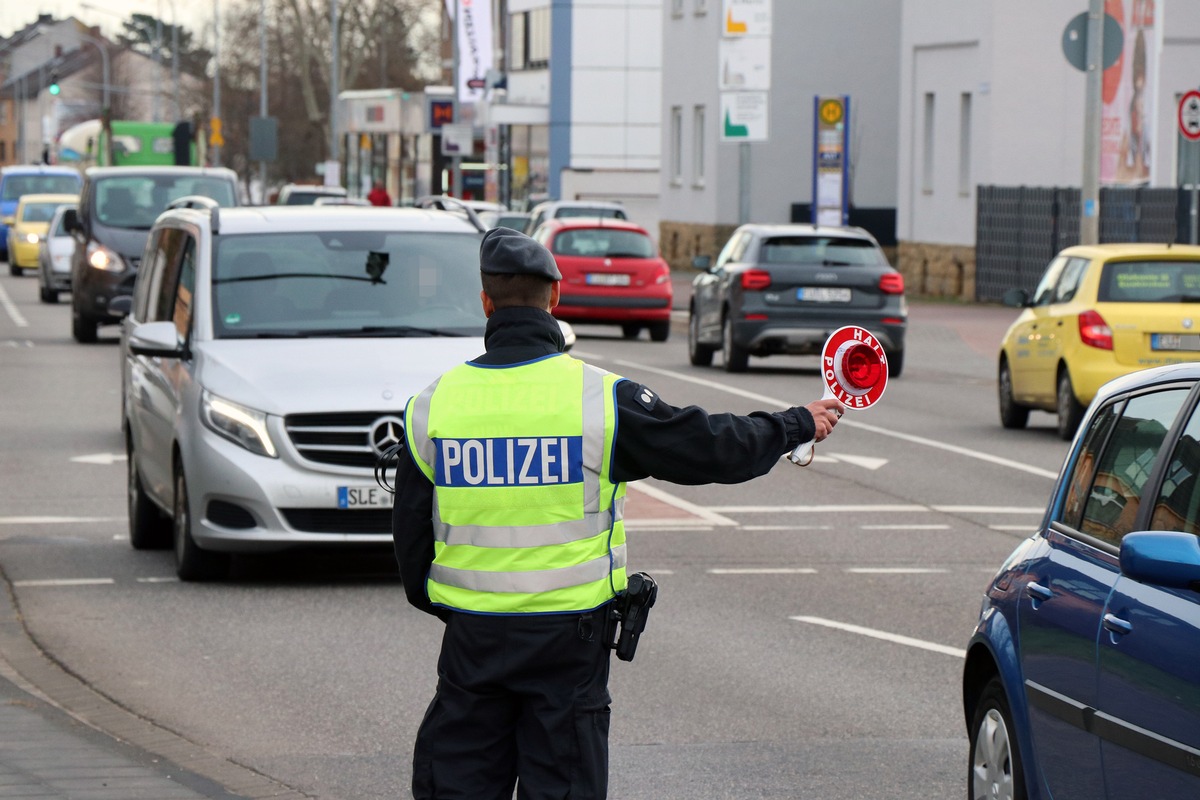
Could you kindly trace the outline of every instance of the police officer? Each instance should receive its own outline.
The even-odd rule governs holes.
[[[534,240],[512,229],[494,228],[483,237],[480,252],[483,309],[487,317],[484,355],[452,369],[408,403],[405,413],[407,452],[397,467],[393,527],[395,550],[409,603],[445,621],[436,693],[419,728],[414,754],[412,795],[418,799],[511,800],[515,785],[519,800],[604,798],[607,793],[610,649],[604,632],[608,606],[626,587],[626,539],[622,520],[626,483],[650,476],[680,484],[737,483],[768,473],[781,456],[806,441],[826,438],[844,409],[836,399],[824,399],[776,413],[711,414],[698,407],[674,408],[649,388],[564,355],[561,329],[549,312],[558,302],[560,273],[551,254]]]

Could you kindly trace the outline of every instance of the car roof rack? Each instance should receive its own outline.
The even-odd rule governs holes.
[[[220,205],[215,199],[201,195],[186,195],[171,201],[166,205],[166,210],[183,209],[202,209],[210,212],[212,233],[217,234],[219,229],[219,211]]]
[[[454,212],[463,212],[471,223],[481,233],[487,230],[473,209],[462,200],[448,195],[431,195],[420,197],[414,201],[414,206],[418,208],[443,210]]]

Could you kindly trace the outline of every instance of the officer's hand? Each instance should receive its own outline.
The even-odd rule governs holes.
[[[831,433],[833,428],[844,412],[845,408],[841,402],[834,398],[824,398],[807,404],[805,408],[810,411],[814,421],[815,431],[814,442],[821,442]]]

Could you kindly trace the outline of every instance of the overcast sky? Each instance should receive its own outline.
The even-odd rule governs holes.
[[[169,24],[172,19],[172,4],[179,13],[179,24],[193,31],[199,41],[205,39],[206,26],[211,27],[215,0],[0,0],[0,36],[7,37],[28,24],[35,22],[39,13],[50,13],[57,19],[73,16],[89,25],[99,25],[106,36],[114,36],[121,28],[121,23],[135,13],[144,13],[157,16],[161,7],[161,18]],[[221,11],[232,6],[231,0],[221,0]]]

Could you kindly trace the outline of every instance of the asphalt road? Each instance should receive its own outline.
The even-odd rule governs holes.
[[[1067,445],[1054,436],[1052,417],[1035,411],[1027,431],[1002,431],[995,408],[994,349],[1015,311],[992,307],[913,303],[905,375],[891,382],[879,406],[847,415],[807,469],[781,462],[770,475],[744,486],[681,487],[645,480],[630,493],[630,568],[655,574],[662,590],[634,664],[613,662],[612,798],[750,798],[957,798],[964,792],[967,746],[959,694],[961,658],[988,576],[1037,522]],[[0,564],[29,632],[49,656],[105,697],[225,761],[238,763],[313,797],[340,800],[406,797],[414,733],[433,690],[440,623],[407,607],[390,556],[298,555],[240,560],[229,583],[197,585],[176,582],[169,552],[134,552],[127,543],[115,329],[103,330],[100,345],[79,346],[70,339],[69,307],[40,305],[33,277],[11,278],[0,276],[0,448]],[[613,329],[580,328],[576,354],[654,388],[668,402],[742,413],[806,402],[821,395],[815,358],[752,359],[750,372],[739,375],[688,366],[683,326],[665,343],[622,341]]]

